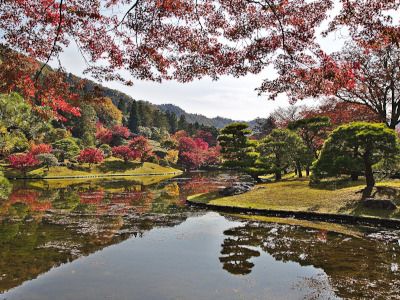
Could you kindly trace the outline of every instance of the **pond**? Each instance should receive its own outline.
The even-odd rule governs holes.
[[[188,195],[224,188],[230,181],[247,180],[233,174],[194,172],[171,178],[155,176],[151,177],[64,181],[15,181],[7,200],[0,200],[0,299],[290,299],[397,298],[400,294],[400,231],[365,227],[262,217],[236,216],[205,211],[186,207],[185,200]]]

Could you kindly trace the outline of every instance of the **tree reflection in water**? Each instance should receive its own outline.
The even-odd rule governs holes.
[[[110,245],[118,243],[132,237],[140,238],[155,227],[173,227],[185,221],[187,217],[198,214],[185,207],[186,197],[192,194],[214,190],[223,184],[220,179],[221,174],[192,173],[182,178],[166,180],[162,177],[153,176],[135,180],[129,179],[109,179],[62,181],[14,181],[13,189],[7,199],[0,198],[0,293],[8,290],[38,276],[54,267],[92,253]]]
[[[322,229],[315,229],[292,225],[284,225],[275,223],[248,221],[241,226],[229,229],[223,233],[227,236],[222,245],[220,261],[229,273],[237,275],[245,275],[250,273],[254,267],[254,262],[248,261],[254,257],[258,257],[262,252],[270,254],[278,261],[289,262],[295,262],[303,266],[312,266],[323,269],[327,275],[329,283],[339,297],[348,298],[357,298],[361,297],[386,299],[391,298],[397,298],[400,294],[400,273],[398,269],[400,265],[400,244],[398,239],[400,231],[374,231],[370,228],[363,228],[363,237],[350,236]],[[309,284],[316,284],[318,279],[304,279]]]

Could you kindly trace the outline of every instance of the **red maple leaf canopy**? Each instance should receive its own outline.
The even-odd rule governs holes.
[[[341,55],[324,53],[317,40],[322,24],[326,27],[323,36],[344,28],[348,29],[349,38],[357,48],[367,51],[375,51],[388,46],[398,49],[400,34],[399,25],[394,23],[390,15],[398,11],[400,2],[391,0],[234,0],[58,0],[23,0],[19,1],[5,0],[0,7],[0,29],[3,46],[16,50],[32,59],[38,59],[46,63],[52,58],[56,58],[71,42],[76,44],[88,65],[85,72],[100,80],[117,80],[129,85],[136,79],[158,81],[174,79],[184,83],[207,75],[215,79],[222,75],[244,76],[249,73],[258,73],[272,64],[279,75],[274,80],[266,79],[258,90],[262,93],[268,92],[273,100],[279,93],[286,93],[292,101],[309,97],[335,94],[338,84],[350,88],[357,87],[358,82],[352,69],[357,68],[357,63],[345,61]],[[29,71],[26,64],[2,57],[4,62],[0,70],[1,81],[5,80],[0,92],[18,89],[39,110],[45,112],[64,111],[79,115],[76,103],[78,95],[71,93],[69,87],[62,84],[61,75],[40,81],[38,74],[44,75],[40,65]],[[5,76],[10,68],[18,69],[13,78]],[[127,70],[131,76],[127,80],[121,76],[121,70]],[[346,76],[342,70],[349,71]]]

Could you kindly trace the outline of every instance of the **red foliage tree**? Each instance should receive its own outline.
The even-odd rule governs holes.
[[[49,153],[51,152],[53,146],[46,144],[42,143],[44,144],[38,144],[40,145],[33,144],[30,146],[30,150],[29,152],[35,156],[40,154]]]
[[[128,138],[130,133],[129,129],[123,126],[119,125],[116,125],[112,127],[111,130],[113,136],[118,137]]]
[[[113,156],[124,160],[125,165],[126,164],[131,160],[135,160],[141,156],[140,152],[133,150],[130,147],[123,145],[124,146],[114,147],[112,149]]]
[[[328,116],[335,128],[341,125],[347,124],[351,122],[361,121],[362,122],[376,123],[380,121],[380,116],[364,105],[353,103],[348,103],[343,101],[339,101],[332,99],[327,99],[314,109],[304,109],[303,114],[304,118],[309,118],[315,116]]]
[[[188,152],[180,152],[179,155],[179,162],[189,169],[198,169],[204,162],[204,158],[200,153]]]
[[[89,167],[93,166],[92,165],[103,161],[103,155],[101,151],[97,149],[94,149],[88,148],[86,149],[81,151],[81,153],[78,157],[77,160],[80,162],[85,163],[89,163]]]
[[[221,147],[219,146],[215,146],[217,147],[213,147],[209,148],[205,155],[205,163],[208,165],[216,165],[222,163],[222,156],[220,152]]]
[[[195,138],[198,139],[198,138],[202,140],[207,143],[208,143],[209,146],[215,146],[217,142],[216,138],[209,132],[208,131],[200,130],[195,134]]]
[[[171,138],[175,139],[179,142],[180,139],[184,137],[189,137],[189,136],[186,132],[185,130],[181,130],[175,133],[176,134],[171,135]]]
[[[24,173],[24,178],[26,178],[26,174],[28,169],[40,164],[40,162],[36,159],[34,155],[30,153],[29,153],[25,155],[24,154],[20,155],[13,155],[8,157],[9,165],[10,168],[16,169]]]
[[[193,141],[195,142],[197,147],[202,150],[204,151],[208,151],[207,150],[209,146],[209,144],[201,139],[199,138],[197,138]]]
[[[108,129],[107,129],[99,131],[96,135],[96,137],[100,142],[101,144],[105,144],[110,145],[112,141],[113,137],[113,136],[112,132]]]
[[[179,139],[179,145],[178,150],[181,152],[197,152],[198,150],[198,146],[194,140],[192,138],[188,137],[183,137]]]
[[[149,142],[146,138],[141,136],[136,138],[132,141],[130,142],[129,147],[131,149],[140,154],[141,161],[145,161],[153,154],[153,150]]]

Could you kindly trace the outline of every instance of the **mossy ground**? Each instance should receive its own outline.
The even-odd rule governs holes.
[[[217,205],[223,205],[250,208],[269,209],[287,211],[305,211],[323,213],[333,213],[350,214],[358,216],[371,216],[385,218],[393,218],[400,219],[400,209],[390,211],[364,208],[362,202],[366,196],[362,191],[366,187],[365,180],[352,181],[346,180],[333,180],[310,186],[308,178],[298,178],[293,175],[286,175],[282,181],[262,184],[257,185],[255,190],[239,195],[227,197],[221,197],[217,192],[195,195],[189,198],[191,201],[207,203]],[[392,199],[400,208],[400,181],[396,180],[391,180],[378,183],[369,196],[377,198],[387,198]]]
[[[98,164],[94,164],[90,168],[88,164],[75,164],[76,168],[72,170],[64,166],[54,167],[50,167],[49,172],[46,167],[38,167],[30,170],[27,174],[27,178],[31,179],[62,178],[66,178],[84,176],[115,176],[149,174],[161,174],[181,172],[182,171],[168,167],[163,167],[153,163],[128,162],[126,165],[122,160],[111,157]],[[6,168],[3,167],[5,177],[10,178],[22,178],[23,176],[22,172]]]

